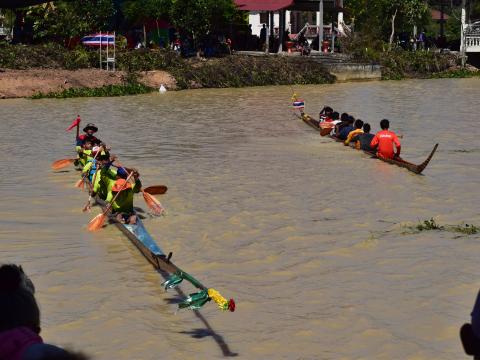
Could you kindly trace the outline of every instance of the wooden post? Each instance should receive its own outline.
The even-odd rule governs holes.
[[[466,49],[465,38],[466,18],[466,0],[462,0],[462,2],[461,7],[462,5],[461,14],[461,40],[460,49],[461,55],[462,67],[465,67],[466,61]]]
[[[323,4],[323,0],[320,0],[319,5],[319,51],[322,51],[322,48],[324,36],[324,31],[323,27],[324,23],[324,15]]]
[[[334,53],[335,43],[335,39],[336,35],[335,34],[334,29],[332,29],[332,35],[331,40],[332,38],[331,47],[331,53]],[[332,23],[332,28],[334,28],[333,24]]]
[[[279,10],[279,42],[278,53],[282,52],[283,50],[283,45],[285,28],[284,15],[284,10]]]
[[[273,11],[270,11],[269,14],[269,32],[267,35],[269,39],[269,47],[268,51],[270,52],[270,45],[272,48],[273,51],[274,42],[274,15]],[[271,44],[270,42],[271,39]]]
[[[343,4],[343,0],[338,0],[338,9],[339,7],[337,22],[338,33],[342,35],[344,35],[344,29],[343,25],[344,23]]]
[[[443,42],[444,32],[444,21],[445,23],[444,14],[444,0],[441,0],[441,11],[440,28],[440,35],[442,39],[441,41]],[[444,45],[442,42],[442,46]]]
[[[416,52],[417,48],[417,25],[414,25],[413,30],[413,38],[414,40],[413,47]]]
[[[271,35],[273,39],[274,33],[274,13],[272,10],[270,13],[270,37]]]
[[[102,34],[100,31],[100,36],[99,53],[100,69],[102,69],[102,52],[101,54],[102,46]]]
[[[143,28],[144,42],[144,48],[147,48],[147,42],[146,29],[145,24],[143,24]]]
[[[269,11],[267,14],[266,37],[265,42],[265,53],[268,54],[269,54],[269,46],[270,40],[269,42],[270,37],[270,33],[269,20]]]
[[[114,45],[113,43],[114,48],[114,52],[113,59],[114,59],[113,66],[113,71],[117,70],[116,69],[116,31],[114,31],[114,38],[113,36]]]
[[[105,33],[107,34],[106,36],[107,40],[106,53],[106,70],[109,71],[109,32]]]

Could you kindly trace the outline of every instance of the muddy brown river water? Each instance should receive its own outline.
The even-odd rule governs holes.
[[[45,340],[87,352],[97,359],[210,359],[223,357],[225,353],[244,359],[456,359],[463,356],[457,330],[468,318],[480,284],[479,270],[480,236],[438,231],[411,234],[404,226],[434,217],[439,224],[480,223],[479,185],[480,181],[480,79],[446,80],[359,83],[294,87],[305,100],[308,112],[316,114],[324,103],[370,122],[375,131],[382,117],[390,118],[393,130],[404,135],[402,155],[408,160],[421,163],[437,141],[441,146],[422,177],[373,159],[323,138],[291,115],[291,87],[186,91],[133,97],[60,100],[1,100],[0,105],[1,163],[0,262],[21,263],[36,285]],[[165,251],[173,251],[175,263],[237,302],[236,313],[222,313],[211,303],[201,310],[212,331],[189,311],[175,313],[174,293],[165,293],[159,284],[163,281],[136,249],[114,226],[91,235],[85,228],[92,215],[80,212],[87,196],[73,187],[78,175],[75,171],[52,173],[50,162],[73,155],[73,134],[64,131],[77,114],[101,127],[99,134],[126,165],[138,167],[145,185],[168,184],[169,192],[160,198],[169,213],[165,218],[145,218],[145,225]],[[135,203],[145,209],[140,195]]]

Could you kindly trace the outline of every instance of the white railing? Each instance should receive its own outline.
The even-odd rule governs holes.
[[[475,35],[477,36],[471,35],[466,35],[465,38],[465,51],[468,52],[480,52],[480,35]]]
[[[475,23],[468,25],[465,29],[465,33],[464,37],[465,41],[465,51],[468,52],[480,52],[480,22],[475,22]]]

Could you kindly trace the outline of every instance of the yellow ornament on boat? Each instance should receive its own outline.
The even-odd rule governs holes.
[[[228,301],[216,290],[212,288],[208,289],[208,297],[215,301],[220,308],[220,309],[225,310],[229,309],[228,308]]]

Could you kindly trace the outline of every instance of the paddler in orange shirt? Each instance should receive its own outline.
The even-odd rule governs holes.
[[[389,128],[389,120],[384,119],[380,122],[380,126],[382,130],[375,135],[370,144],[371,148],[374,149],[378,146],[377,151],[377,156],[388,159],[392,159],[396,158],[400,156],[401,148],[401,144],[397,136],[394,132],[388,130]],[[394,143],[396,148],[396,153],[394,153]]]

